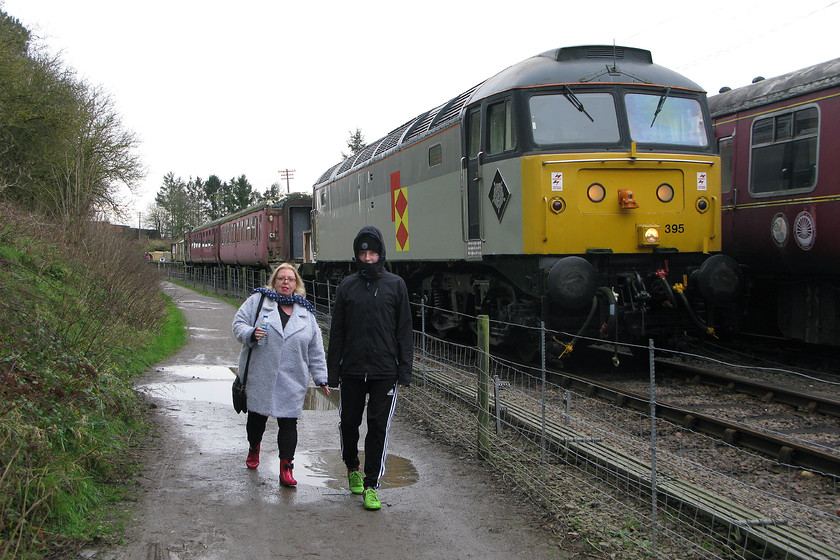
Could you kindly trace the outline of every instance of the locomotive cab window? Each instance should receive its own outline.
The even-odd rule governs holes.
[[[817,144],[819,124],[819,115],[816,107],[809,107],[801,110],[778,114],[755,120],[752,127],[750,177],[750,191],[755,194],[770,194],[795,190],[811,190],[816,186]]]
[[[490,105],[488,109],[489,154],[496,154],[511,150],[516,147],[514,127],[513,126],[513,116],[512,103],[509,99],[503,102]]]
[[[667,90],[660,93],[651,94],[634,93],[625,95],[625,101],[632,140],[640,144],[650,143],[655,144],[672,144],[696,147],[707,147],[709,143],[706,124],[700,102],[696,99],[669,96]]]
[[[610,93],[577,93],[568,88],[565,93],[546,95],[535,95],[530,98],[529,103],[532,134],[534,142],[538,145],[575,144],[579,143],[614,144],[620,141],[618,121],[614,98]]]

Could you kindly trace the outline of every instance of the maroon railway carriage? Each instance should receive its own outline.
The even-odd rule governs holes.
[[[311,195],[303,193],[293,193],[282,197],[279,201],[263,202],[199,227],[189,234],[190,262],[205,264],[225,264],[268,268],[282,262],[302,262],[304,256],[303,233],[310,229]],[[212,238],[213,248],[207,246]]]
[[[188,248],[189,262],[201,264],[208,264],[217,263],[219,259],[218,226],[208,224],[188,233],[185,239]]]
[[[749,291],[745,306],[745,330],[820,344],[840,344],[840,201],[840,62],[839,58],[830,61],[713,96],[708,100],[722,161],[722,205],[723,251],[746,266]]]

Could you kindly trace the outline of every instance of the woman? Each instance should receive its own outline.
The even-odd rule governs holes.
[[[248,415],[246,426],[249,450],[245,466],[254,470],[259,464],[260,445],[269,416],[277,418],[280,465],[280,483],[291,488],[297,484],[292,474],[294,454],[297,442],[297,419],[300,417],[310,377],[328,395],[326,362],[321,331],[317,323],[314,306],[305,299],[305,289],[300,275],[292,264],[283,263],[274,270],[266,287],[256,289],[238,310],[232,325],[234,335],[243,345],[239,360],[239,373],[244,373],[250,347],[251,352],[246,385]],[[265,344],[258,344],[265,337]],[[266,328],[261,328],[265,320]]]

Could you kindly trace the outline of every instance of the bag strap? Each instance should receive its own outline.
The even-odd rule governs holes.
[[[248,368],[250,360],[253,347],[249,347],[248,356],[246,362],[245,369],[243,375],[243,383],[242,381],[243,388],[246,386],[247,382]],[[259,318],[259,314],[262,306],[262,304],[265,298],[265,294],[262,294],[257,310],[256,315],[254,321],[254,327]]]

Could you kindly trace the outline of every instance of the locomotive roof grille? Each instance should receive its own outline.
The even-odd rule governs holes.
[[[406,129],[410,126],[413,121],[405,123],[390,133],[384,138],[379,143],[378,147],[375,153],[375,156],[381,154],[396,146]]]
[[[352,168],[354,163],[358,156],[359,155],[353,154],[344,160],[336,173],[340,174]]]
[[[332,174],[335,169],[341,165],[341,161],[333,166],[324,173],[322,175],[318,180],[319,184],[327,180]]]
[[[478,86],[478,84],[449,101],[438,114],[430,126],[430,129],[440,124],[443,124],[458,117],[462,108]]]
[[[362,151],[354,162],[354,165],[358,165],[367,161],[370,160],[373,156],[378,146],[382,139],[370,144]]]
[[[421,135],[428,130],[430,124],[433,120],[437,113],[443,106],[439,106],[429,111],[420,117],[416,118],[413,125],[409,129],[401,141],[404,142]]]

